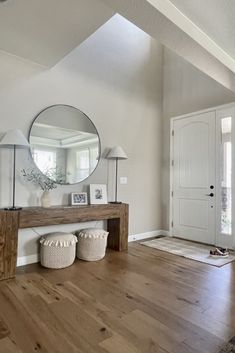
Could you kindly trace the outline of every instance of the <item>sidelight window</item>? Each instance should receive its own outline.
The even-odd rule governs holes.
[[[231,192],[232,170],[232,144],[231,140],[232,122],[232,117],[226,117],[221,119],[221,138],[222,148],[221,159],[222,157],[221,166],[221,209],[221,233],[231,235],[232,233],[232,196]]]

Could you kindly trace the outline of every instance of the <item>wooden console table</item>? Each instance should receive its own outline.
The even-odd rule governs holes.
[[[128,250],[128,230],[129,208],[128,204],[120,204],[93,205],[81,206],[75,206],[71,207],[67,206],[61,206],[48,208],[34,207],[24,208],[19,211],[10,211],[0,210],[0,280],[12,278],[15,276],[17,256],[18,229],[54,225],[92,221],[107,220],[107,227],[109,232],[108,241],[108,247],[115,250],[120,251]]]

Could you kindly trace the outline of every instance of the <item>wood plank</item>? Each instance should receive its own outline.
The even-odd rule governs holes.
[[[8,336],[9,336],[10,332],[8,327],[7,325],[1,317],[0,319],[0,340]]]
[[[114,335],[114,336],[110,338],[103,341],[100,345],[101,347],[105,348],[105,350],[111,353],[141,353],[141,351],[131,344],[121,336],[119,335]]]
[[[155,351],[160,348],[170,353],[174,353],[174,348],[178,345],[183,342],[184,336],[180,335],[175,331],[170,329],[166,326],[161,323],[157,320],[140,310],[138,308],[129,314],[122,316],[123,325],[129,329],[138,336],[139,340],[141,339],[143,346],[150,346],[155,347]]]
[[[51,352],[96,353],[218,353],[220,346],[234,335],[235,329],[234,311],[235,303],[235,280],[233,274],[235,270],[235,262],[218,269],[204,264],[197,267],[197,263],[165,253],[135,244],[131,244],[128,253],[109,250],[102,261],[94,262],[76,261],[74,265],[62,270],[48,270],[36,265],[18,269],[16,279],[0,282],[0,332],[3,336],[0,340],[0,353],[7,353],[6,346],[10,345],[9,353],[31,353],[37,350],[43,353]]]
[[[62,206],[46,208],[39,207],[35,207],[23,208],[20,212],[19,228],[28,228],[32,227],[53,225],[60,224],[66,224],[83,222],[95,220],[103,220],[115,218],[120,218],[121,215],[126,208],[126,204],[106,204],[102,205],[71,206]]]
[[[0,343],[0,353],[23,353],[12,341],[9,337],[6,338],[1,340]]]
[[[7,322],[10,330],[10,337],[17,347],[25,353],[30,353],[35,351],[39,351],[45,353],[50,353],[55,351],[59,353],[63,353],[67,351],[73,353],[83,353],[71,342],[70,337],[66,337],[65,325],[55,315],[50,309],[50,306],[39,296],[32,296],[27,293],[27,289],[23,289],[20,283],[16,283],[16,281],[12,281],[6,285],[3,281],[4,286],[0,293],[0,299],[2,302],[5,298],[6,303],[1,309],[2,315]],[[0,349],[1,347],[1,339],[0,341]]]
[[[126,236],[128,233],[129,210],[129,206],[126,204],[122,204],[122,208],[120,210],[120,218],[118,218],[108,219],[107,226],[108,231],[110,235],[109,234],[108,241],[108,247],[115,250],[124,251],[128,249],[128,243],[126,240]]]
[[[1,211],[0,214],[0,280],[12,278],[15,276],[17,256],[18,232],[18,227],[19,211]]]

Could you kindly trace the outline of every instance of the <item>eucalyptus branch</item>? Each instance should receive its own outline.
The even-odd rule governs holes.
[[[26,181],[32,182],[34,185],[38,185],[43,191],[49,191],[53,189],[57,188],[57,183],[53,180],[48,177],[51,175],[44,175],[38,171],[34,169],[22,169],[22,174]]]

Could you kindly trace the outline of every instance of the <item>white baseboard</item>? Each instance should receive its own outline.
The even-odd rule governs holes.
[[[171,235],[169,233],[171,232],[164,230],[156,230],[154,231],[153,231],[142,233],[131,235],[128,238],[128,242],[131,242],[146,239],[162,235],[163,236],[167,236]],[[39,262],[39,254],[33,254],[33,255],[18,257],[17,260],[17,267]]]
[[[171,236],[171,234],[169,230],[168,231],[166,230],[161,230],[160,233],[161,231],[161,235],[166,236]]]
[[[18,257],[17,260],[17,267],[18,267],[30,264],[39,262],[39,254],[33,254],[33,255]]]
[[[156,230],[154,231],[153,231],[142,233],[131,235],[128,238],[128,242],[139,241],[137,240],[142,240],[158,236],[162,235],[163,236],[170,236],[170,232],[165,230]]]

